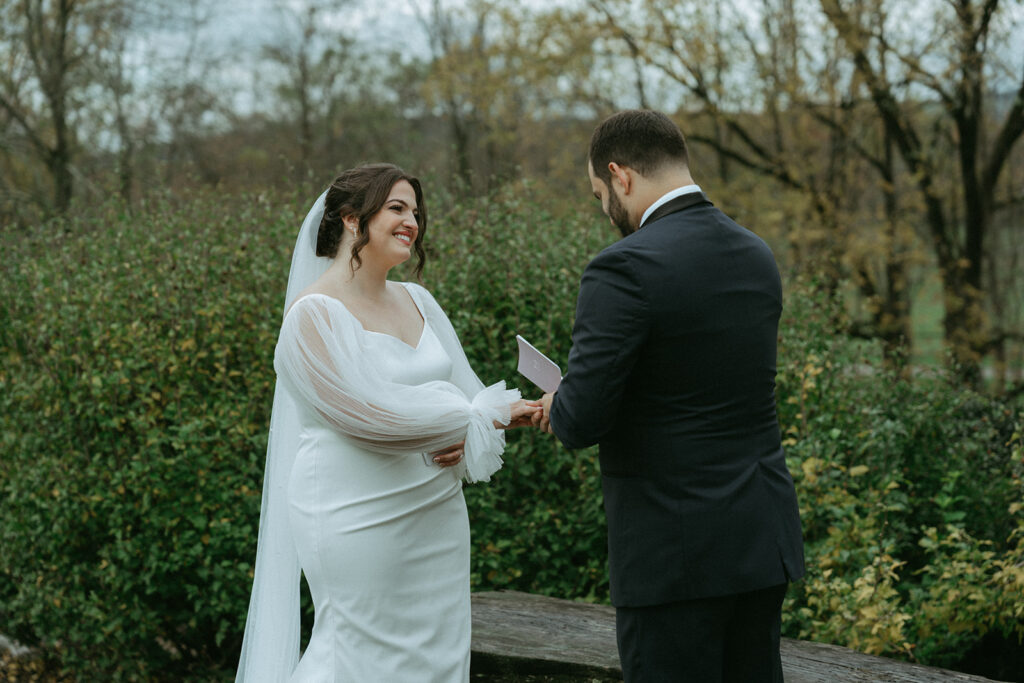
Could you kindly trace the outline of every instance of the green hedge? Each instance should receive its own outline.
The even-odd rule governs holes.
[[[834,333],[844,312],[812,283],[791,281],[781,333],[778,384],[779,411],[789,466],[798,487],[809,576],[791,590],[784,615],[784,629],[793,637],[838,643],[871,653],[899,656],[937,666],[953,668],[990,633],[1011,646],[976,672],[1018,681],[1023,652],[1019,644],[1024,632],[1024,413],[1020,405],[981,395],[951,384],[941,373],[909,380],[882,371],[877,347]]]
[[[0,338],[0,631],[41,647],[54,661],[85,680],[226,679],[234,667],[246,613],[273,377],[272,360],[291,248],[308,196],[198,194],[183,200],[159,195],[129,214],[113,200],[27,234],[2,234]],[[1021,406],[958,390],[938,376],[907,381],[880,371],[875,348],[851,342],[833,332],[840,311],[811,282],[788,282],[786,310],[780,336],[779,407],[805,526],[810,576],[792,589],[786,611],[786,635],[832,642],[952,666],[987,632],[1017,637],[1024,633]],[[520,186],[474,200],[432,199],[426,284],[450,314],[474,366],[486,383],[505,378],[531,396],[538,393],[515,374],[515,333],[523,334],[565,366],[578,276],[588,259],[615,238],[608,222],[592,211],[547,211],[531,186]],[[510,588],[592,601],[607,601],[605,531],[595,450],[567,452],[546,436],[524,429],[510,435],[505,467],[491,483],[466,488],[473,535],[472,578],[475,589]]]
[[[260,500],[261,474],[272,391],[272,356],[281,308],[280,280],[290,249],[285,238],[294,228],[293,211],[252,198],[197,197],[187,203],[156,197],[131,216],[114,202],[82,212],[78,219],[48,224],[33,236],[6,235],[0,327],[2,345],[0,494],[4,511],[0,529],[0,621],[5,631],[27,643],[44,643],[71,670],[88,679],[145,680],[225,663],[237,649],[245,612]]]

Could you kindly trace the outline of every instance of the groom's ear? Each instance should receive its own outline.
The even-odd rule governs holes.
[[[614,183],[618,181],[624,195],[630,194],[633,185],[632,170],[627,167],[619,165],[615,162],[609,162],[608,167],[611,174],[610,182]]]

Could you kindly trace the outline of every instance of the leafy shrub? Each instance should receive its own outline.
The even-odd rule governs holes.
[[[47,224],[39,233],[6,240],[0,337],[2,341],[0,494],[5,512],[0,528],[0,614],[4,630],[27,643],[43,643],[73,671],[87,678],[144,680],[163,675],[173,678],[237,653],[249,590],[272,384],[271,358],[283,299],[280,282],[288,262],[287,236],[294,232],[292,210],[251,197],[217,198],[203,195],[186,202],[156,197],[132,217],[113,201],[70,221]]]
[[[0,623],[7,634],[37,646],[83,680],[139,680],[228,677],[236,660],[248,601],[273,377],[272,362],[291,248],[308,196],[197,196],[182,201],[158,195],[130,215],[114,199],[28,234],[3,234],[0,315],[0,556]],[[791,588],[785,611],[785,633],[951,667],[986,631],[1018,638],[1024,613],[1023,416],[1019,405],[960,390],[939,375],[906,380],[881,371],[876,348],[835,333],[843,311],[813,283],[795,279],[787,283],[777,386],[780,419],[802,509],[809,577]],[[515,372],[515,333],[521,333],[565,367],[578,281],[586,261],[615,238],[606,221],[589,212],[544,210],[531,186],[516,186],[481,199],[432,201],[425,283],[450,315],[474,367],[486,384],[504,378],[531,397],[540,394]],[[508,588],[592,601],[607,601],[605,526],[595,448],[569,453],[548,436],[522,429],[509,435],[504,468],[489,484],[466,487],[473,536],[472,579],[475,590]]]
[[[789,288],[789,309],[782,325],[778,381],[779,409],[790,469],[798,487],[808,564],[808,578],[792,588],[784,615],[785,629],[790,636],[839,643],[877,654],[899,655],[934,665],[953,666],[990,630],[1016,639],[1024,635],[1024,591],[1019,590],[1024,576],[1024,494],[1020,407],[951,386],[942,376],[919,377],[911,381],[884,373],[873,359],[874,347],[834,334],[834,320],[841,316],[834,303],[811,284],[798,282]]]

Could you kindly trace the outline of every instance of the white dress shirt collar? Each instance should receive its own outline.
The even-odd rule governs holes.
[[[701,191],[700,187],[694,183],[689,185],[683,186],[670,191],[662,196],[648,207],[644,213],[640,222],[640,227],[642,227],[649,217],[658,207],[675,198],[683,195]]]

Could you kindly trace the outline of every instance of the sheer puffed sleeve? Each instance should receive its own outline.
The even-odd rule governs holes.
[[[407,454],[434,451],[465,440],[465,458],[458,472],[470,481],[485,481],[500,467],[504,441],[503,431],[494,428],[494,421],[506,425],[510,418],[509,405],[520,397],[518,391],[506,390],[503,381],[485,388],[471,371],[456,337],[452,348],[453,330],[439,308],[422,288],[410,288],[453,362],[453,382],[434,381],[419,385],[393,383],[382,375],[361,345],[362,331],[359,322],[338,302],[322,295],[309,295],[296,302],[285,318],[273,361],[280,380],[297,403],[318,417],[324,424],[345,434],[370,451],[386,454]]]

